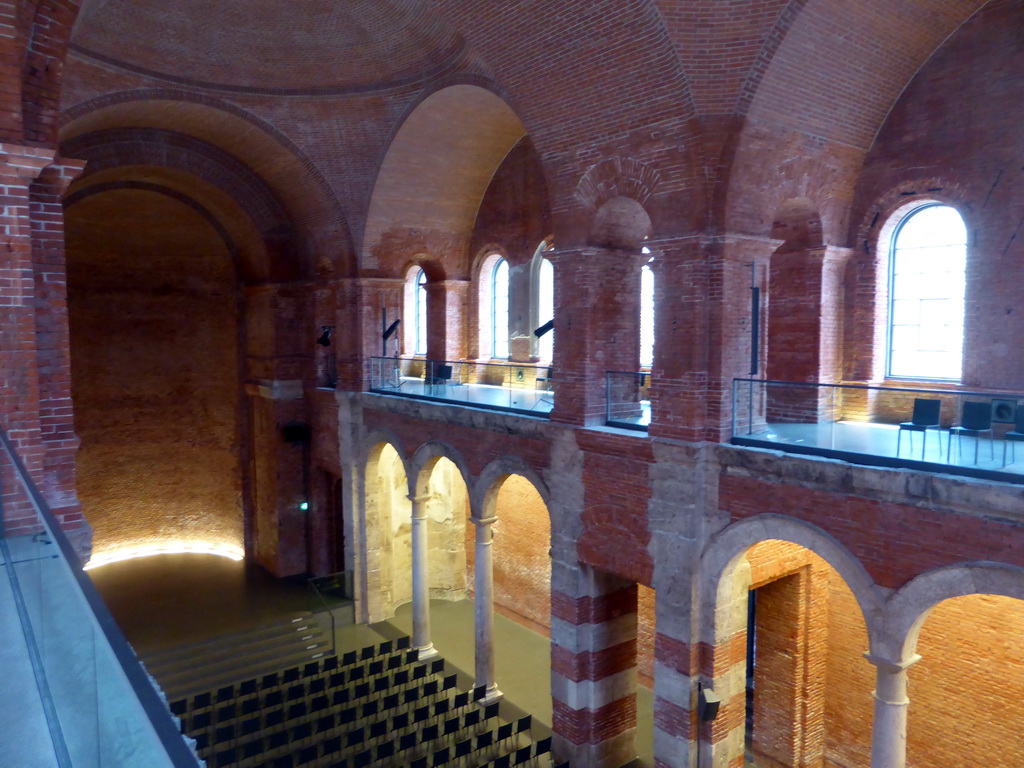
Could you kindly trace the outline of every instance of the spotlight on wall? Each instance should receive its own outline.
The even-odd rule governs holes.
[[[554,321],[553,319],[534,330],[534,335],[538,338],[542,337],[553,329],[554,325]]]
[[[309,507],[309,503],[304,501],[299,504],[299,510],[302,511],[308,511]]]
[[[698,717],[701,722],[708,722],[712,721],[717,717],[721,703],[721,697],[711,689],[700,685],[699,687],[698,710]]]
[[[331,343],[330,338],[336,326],[322,326],[322,330],[321,335],[317,338],[316,343],[322,346],[330,346]]]
[[[383,340],[386,341],[396,332],[402,320],[397,319],[383,332],[382,337]]]

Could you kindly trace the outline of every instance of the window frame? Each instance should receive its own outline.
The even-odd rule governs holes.
[[[919,200],[893,212],[889,221],[896,220],[888,240],[886,287],[887,291],[886,300],[884,378],[905,381],[931,381],[945,383],[958,383],[962,381],[963,373],[963,339],[966,328],[966,279],[968,252],[968,239],[967,224],[960,210],[950,203],[937,200]],[[894,373],[893,364],[893,346],[895,323],[895,304],[900,298],[896,296],[897,264],[900,237],[907,224],[916,216],[931,208],[945,208],[956,214],[964,228],[963,257],[963,279],[964,293],[960,300],[961,310],[959,327],[960,333],[960,353],[959,374],[955,377],[937,375],[934,373]],[[959,243],[949,243],[944,247],[959,245]],[[928,327],[919,322],[917,328]],[[947,295],[946,299],[955,298]]]

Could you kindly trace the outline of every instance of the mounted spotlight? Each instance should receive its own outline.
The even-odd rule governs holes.
[[[553,329],[554,325],[554,321],[553,319],[534,330],[533,334],[538,338],[542,337]]]
[[[397,319],[384,331],[382,335],[382,339],[386,342],[397,330],[401,322],[401,319]]]
[[[322,326],[322,334],[317,338],[316,343],[322,346],[330,346],[331,343],[330,338],[336,326]]]

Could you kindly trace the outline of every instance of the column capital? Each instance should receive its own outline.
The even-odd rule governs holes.
[[[408,494],[407,497],[409,501],[415,504],[421,504],[427,501],[431,498],[431,494]]]
[[[495,516],[485,518],[481,518],[473,516],[470,516],[470,521],[479,528],[485,527],[489,527],[495,523],[499,519]]]
[[[869,652],[864,652],[865,659],[881,671],[891,674],[897,674],[906,671],[921,659],[921,655],[915,654],[903,661],[892,661],[879,656],[874,655]]]

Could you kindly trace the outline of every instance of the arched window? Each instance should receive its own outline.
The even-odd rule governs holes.
[[[414,355],[425,355],[427,351],[427,293],[426,289],[427,279],[424,270],[420,269],[416,276],[414,298],[415,308],[414,312],[415,322],[415,336]]]
[[[541,258],[538,281],[537,300],[539,325],[543,325],[554,318],[554,272],[552,263],[545,258]],[[554,330],[547,333],[538,340],[537,356],[541,362],[550,363],[553,359]]]
[[[509,270],[508,263],[504,258],[500,258],[491,271],[490,289],[491,307],[490,317],[491,339],[491,354],[493,358],[505,359],[509,358]]]
[[[953,207],[937,204],[927,204],[912,211],[900,221],[893,236],[890,263],[888,375],[894,377],[960,380],[962,371],[963,331],[966,253],[966,227],[960,214]]]
[[[639,361],[641,367],[646,368],[652,366],[654,357],[654,275],[649,263],[643,266],[641,274],[640,307],[640,340]],[[649,253],[649,249],[644,248],[643,253]]]

